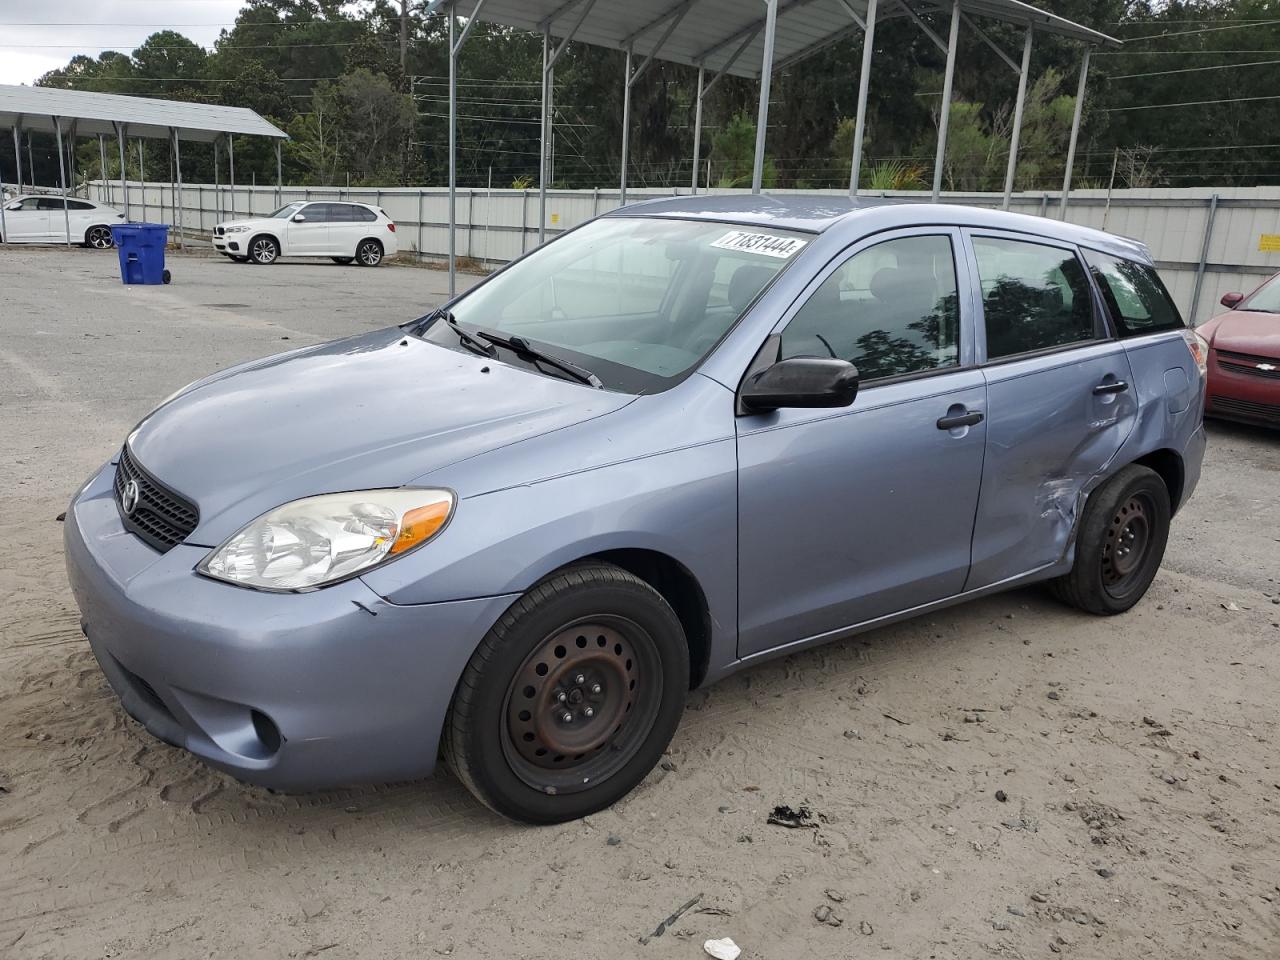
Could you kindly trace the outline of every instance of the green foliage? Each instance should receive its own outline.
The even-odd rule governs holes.
[[[747,113],[739,113],[731,118],[721,131],[714,136],[711,155],[712,167],[719,175],[717,186],[724,187],[750,186],[752,182],[756,133],[756,124]],[[762,177],[764,188],[777,187],[778,173],[774,160],[766,156]]]

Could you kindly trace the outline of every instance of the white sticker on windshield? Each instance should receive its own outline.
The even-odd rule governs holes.
[[[730,231],[710,245],[716,248],[753,253],[781,259],[789,259],[807,244],[806,240],[796,238],[738,231]]]

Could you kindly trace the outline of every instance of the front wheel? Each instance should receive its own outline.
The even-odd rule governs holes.
[[[1057,598],[1068,604],[1097,615],[1115,615],[1129,610],[1144,596],[1159,569],[1167,543],[1171,514],[1168,490],[1158,474],[1146,467],[1130,464],[1091,494],[1087,501],[1077,539],[1073,569],[1067,574],[1049,583],[1050,589]]]
[[[377,240],[365,239],[359,244],[356,251],[356,262],[362,266],[372,267],[379,265],[383,257],[383,247]]]
[[[670,741],[682,712],[689,679],[688,649],[682,626],[665,599],[646,583],[612,564],[593,563],[571,566],[543,580],[517,601],[488,633],[472,657],[456,689],[443,736],[446,761],[475,796],[497,813],[530,823],[554,823],[578,818],[607,807],[631,791],[651,770]]]
[[[85,242],[89,246],[96,249],[106,249],[110,248],[114,245],[112,235],[108,226],[96,225],[89,228],[86,233]]]
[[[249,249],[249,257],[255,264],[267,265],[275,262],[279,256],[279,247],[275,239],[269,236],[260,236],[253,239]]]

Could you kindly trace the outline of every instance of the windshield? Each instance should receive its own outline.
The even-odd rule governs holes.
[[[1273,279],[1240,304],[1238,309],[1265,312],[1280,313],[1280,283]]]
[[[293,202],[282,207],[269,214],[269,218],[287,218],[291,216],[304,206],[306,202]]]
[[[463,328],[522,338],[537,348],[585,368],[601,378],[606,388],[638,393],[656,392],[670,386],[696,366],[736,322],[759,293],[809,241],[804,235],[782,230],[754,230],[725,224],[667,219],[617,217],[598,220],[568,234],[499,273],[453,305],[452,314]],[[439,319],[426,330],[423,338],[454,349],[466,349],[449,325]]]

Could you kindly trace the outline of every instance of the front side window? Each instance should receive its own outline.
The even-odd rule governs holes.
[[[854,363],[862,380],[873,380],[959,365],[959,316],[956,274],[951,239],[945,235],[907,237],[890,240],[856,253],[825,280],[789,323],[782,334],[781,357],[834,357]]]
[[[1125,338],[1164,331],[1181,329],[1185,326],[1177,309],[1155,270],[1147,265],[1086,249],[1084,255],[1115,324],[1120,337]]]
[[[805,248],[809,237],[798,232],[668,218],[610,217],[589,223],[527,256],[460,299],[451,310],[462,328],[524,338],[534,345],[594,372],[609,388],[645,394],[667,388],[695,367],[738,320],[767,284]],[[423,333],[424,339],[460,350],[459,336],[445,322],[435,322]]]
[[[1088,281],[1080,262],[1071,251],[1038,243],[989,237],[973,237],[973,243],[982,289],[989,360],[1089,341],[1095,338],[1095,322]]]
[[[1238,305],[1236,309],[1273,313],[1280,313],[1280,283],[1273,279],[1257,290]]]

